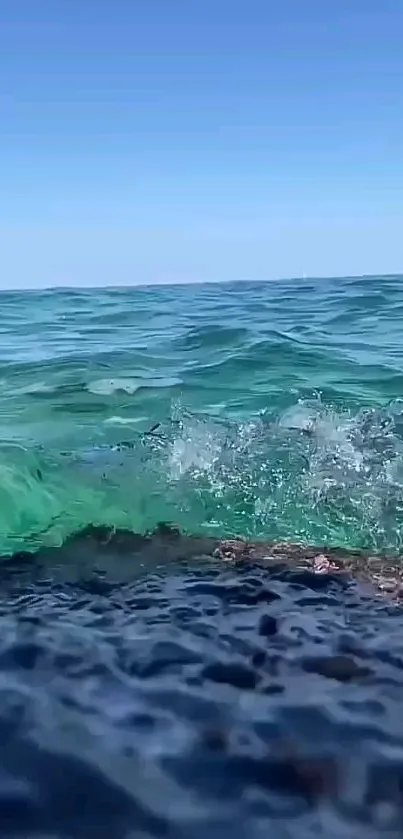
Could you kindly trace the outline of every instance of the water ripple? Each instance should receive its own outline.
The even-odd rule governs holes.
[[[400,549],[402,478],[400,432],[391,437],[390,424],[400,422],[397,401],[401,398],[403,351],[400,313],[403,306],[403,283],[395,277],[257,284],[126,289],[74,290],[3,294],[0,339],[0,432],[1,512],[0,550],[10,550],[27,540],[58,539],[90,520],[134,526],[141,530],[168,516],[188,529],[270,535],[279,539],[297,534],[313,542],[318,536],[345,544]],[[389,433],[382,462],[372,449],[373,441],[362,436],[362,413],[374,411],[374,427],[386,411]],[[310,439],[284,429],[283,418],[291,411],[307,410],[313,423]],[[264,424],[264,440],[254,437],[245,455],[243,441],[250,427]],[[131,446],[115,454],[122,426],[126,426]],[[362,467],[353,474],[345,459],[350,445]],[[163,434],[146,444],[142,435],[160,422]],[[25,449],[15,460],[7,444],[17,442]],[[180,450],[188,466],[177,471]],[[40,487],[34,469],[43,475]]]

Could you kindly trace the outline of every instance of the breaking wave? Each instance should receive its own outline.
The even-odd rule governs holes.
[[[14,549],[23,542],[33,545],[61,542],[68,534],[90,522],[129,527],[141,532],[154,527],[159,520],[170,520],[188,532],[290,540],[382,550],[400,551],[403,528],[403,402],[395,401],[385,409],[339,410],[324,403],[318,394],[295,402],[278,415],[267,411],[251,421],[230,421],[223,418],[188,412],[179,403],[173,406],[170,418],[147,433],[139,432],[136,421],[124,423],[129,438],[110,444],[98,443],[60,452],[14,443],[2,444],[0,452],[0,527],[3,553]],[[120,417],[112,417],[111,424],[121,431]]]

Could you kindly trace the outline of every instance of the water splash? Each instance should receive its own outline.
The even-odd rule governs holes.
[[[129,527],[142,531],[152,528],[161,518],[173,521],[188,532],[246,536],[250,538],[285,539],[384,550],[401,550],[403,528],[403,408],[400,402],[391,403],[388,408],[357,411],[337,410],[317,397],[301,399],[278,415],[266,413],[252,420],[239,422],[187,412],[181,405],[174,405],[170,419],[160,425],[154,434],[144,436],[133,427],[131,439],[118,445],[94,445],[75,452],[44,452],[16,445],[3,445],[0,451],[0,503],[1,551],[12,550],[22,543],[60,542],[70,532],[90,522]]]
[[[339,411],[325,405],[318,396],[312,400],[300,400],[276,419],[264,415],[256,421],[229,425],[205,418],[185,417],[172,441],[167,443],[169,474],[179,496],[181,489],[185,498],[193,493],[203,500],[205,509],[212,512],[216,524],[226,532],[234,529],[244,535],[271,538],[302,538],[308,541],[321,541],[383,549],[387,548],[400,549],[402,532],[403,470],[402,406],[398,401],[381,410]]]

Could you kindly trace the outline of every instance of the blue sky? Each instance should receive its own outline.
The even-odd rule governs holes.
[[[264,279],[289,276],[403,272],[403,0],[123,0],[1,0],[0,9],[0,287],[121,284],[147,282]]]

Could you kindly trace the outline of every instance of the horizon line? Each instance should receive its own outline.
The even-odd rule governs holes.
[[[289,276],[258,280],[244,279],[234,280],[228,279],[197,281],[187,280],[142,282],[107,285],[53,285],[29,287],[7,288],[0,288],[0,294],[18,293],[59,292],[74,292],[95,291],[140,289],[160,287],[169,288],[214,285],[227,285],[266,284],[292,282],[298,282],[305,283],[309,282],[338,280],[393,279],[403,278],[403,273],[389,272],[385,274],[374,273],[376,274],[317,275]]]

